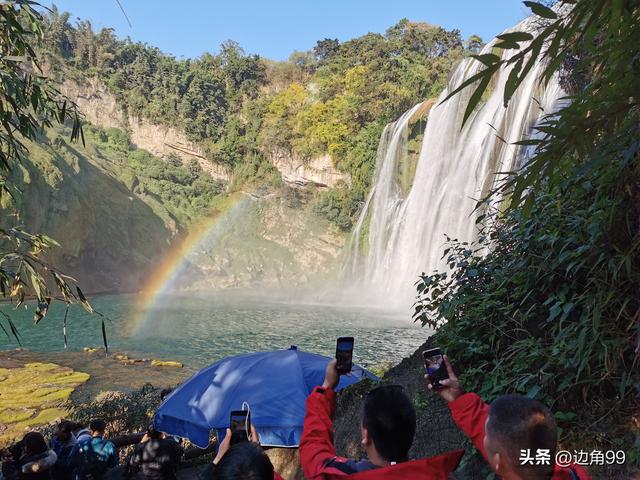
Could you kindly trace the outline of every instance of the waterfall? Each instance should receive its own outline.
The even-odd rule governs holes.
[[[475,203],[495,187],[499,177],[496,173],[513,171],[520,165],[527,150],[511,144],[532,133],[532,127],[544,115],[556,111],[563,93],[557,79],[553,78],[546,86],[540,80],[545,64],[536,64],[505,108],[503,104],[503,91],[509,72],[502,69],[495,75],[481,103],[461,130],[463,115],[474,87],[467,88],[444,103],[439,104],[453,89],[478,72],[482,66],[479,61],[469,58],[462,61],[453,72],[447,86],[429,112],[416,170],[411,189],[404,194],[397,180],[398,169],[406,155],[409,124],[422,104],[415,106],[385,128],[380,140],[373,185],[353,232],[345,270],[360,295],[387,306],[410,308],[415,296],[414,285],[422,271],[428,273],[446,266],[441,259],[447,235],[462,241],[472,241],[477,235],[476,218],[479,213],[474,211]],[[509,31],[532,30],[532,20],[527,19]],[[494,53],[495,40],[485,46],[481,53]],[[511,55],[514,50],[503,50],[503,56]]]

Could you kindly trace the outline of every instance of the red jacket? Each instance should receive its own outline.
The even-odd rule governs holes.
[[[484,448],[485,424],[488,416],[489,406],[483,402],[479,396],[473,393],[467,393],[462,395],[453,402],[447,403],[450,409],[454,420],[461,430],[469,437],[486,460],[487,458]],[[579,465],[573,464],[569,467],[563,467],[556,465],[551,480],[590,480],[591,478],[585,469]]]
[[[310,480],[320,479],[324,480],[340,478],[387,480],[399,479],[412,480],[446,480],[448,476],[457,466],[463,454],[461,450],[423,459],[399,463],[391,466],[376,468],[368,462],[358,462],[337,456],[333,441],[333,424],[332,419],[335,409],[336,394],[333,390],[316,387],[307,400],[305,420],[299,451],[301,464],[306,478]]]

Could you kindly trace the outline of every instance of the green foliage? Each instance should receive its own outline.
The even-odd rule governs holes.
[[[640,391],[638,344],[640,336],[640,180],[637,93],[640,87],[637,65],[639,3],[583,0],[553,10],[535,2],[525,2],[540,19],[540,33],[511,32],[500,37],[500,48],[519,50],[509,61],[490,54],[477,57],[487,68],[461,89],[474,83],[481,96],[485,83],[498,68],[513,68],[504,92],[507,103],[529,70],[529,60],[547,62],[546,78],[559,74],[572,101],[537,128],[545,137],[541,140],[526,139],[518,144],[536,146],[534,155],[496,191],[478,205],[488,215],[480,217],[481,231],[478,241],[468,244],[452,240],[443,254],[451,271],[423,274],[417,284],[418,296],[414,318],[431,327],[439,327],[438,342],[454,361],[465,387],[477,391],[488,400],[506,392],[516,392],[540,399],[555,410],[564,444],[579,448],[620,449],[627,451],[627,464],[636,465],[640,459],[640,443],[632,425]],[[474,109],[479,95],[474,95],[466,113]],[[495,205],[500,197],[510,206]]]
[[[369,34],[343,43],[330,39],[321,40],[311,52],[293,52],[288,62],[272,62],[245,53],[237,43],[230,40],[223,43],[218,54],[205,54],[194,60],[178,60],[150,46],[116,38],[110,28],[94,33],[90,22],[80,21],[73,27],[69,22],[69,15],[54,8],[49,16],[45,43],[54,71],[83,78],[87,71],[104,81],[130,113],[183,129],[191,140],[200,143],[211,160],[237,172],[231,187],[238,190],[248,183],[256,187],[260,178],[270,184],[277,183],[261,164],[271,155],[283,153],[306,159],[329,154],[338,169],[352,175],[350,190],[332,193],[333,199],[343,198],[326,212],[339,205],[347,209],[329,217],[340,220],[342,228],[348,228],[368,189],[375,164],[375,146],[378,140],[370,135],[417,102],[436,95],[443,89],[452,66],[464,55],[464,46],[458,31],[403,20],[383,34]],[[481,40],[476,37],[468,42],[469,48],[477,48]],[[259,179],[250,178],[251,172],[257,172]]]
[[[314,207],[315,212],[331,221],[344,231],[349,231],[353,225],[353,219],[357,213],[361,208],[362,199],[353,195],[351,190],[345,185],[341,184],[335,188],[324,191],[320,193]]]
[[[242,186],[253,187],[267,187],[278,188],[282,186],[282,179],[277,169],[267,160],[262,156],[257,155],[245,162],[238,165],[234,171],[234,182],[231,186],[231,190],[239,190]]]
[[[73,121],[72,139],[80,138],[81,132],[78,115],[74,105],[66,100],[46,77],[42,76],[35,50],[36,44],[43,39],[42,18],[35,8],[38,4],[28,1],[16,0],[1,3],[0,8],[0,22],[2,26],[0,69],[2,76],[0,87],[0,167],[1,172],[0,187],[5,188],[5,174],[11,167],[14,162],[19,162],[26,150],[21,137],[33,140],[47,126],[51,126],[53,121],[63,123],[68,119]]]
[[[185,92],[180,101],[179,114],[190,121],[185,122],[185,131],[188,137],[197,141],[207,139],[216,140],[220,138],[225,119],[227,106],[224,94],[224,86],[222,80],[204,69],[196,69],[189,75]]]
[[[640,270],[637,209],[629,208],[637,198],[629,194],[639,188],[637,166],[621,152],[605,151],[607,160],[586,174],[576,171],[559,186],[537,195],[530,215],[524,219],[517,210],[500,217],[494,212],[484,221],[495,226],[485,229],[477,242],[469,244],[452,241],[444,253],[451,271],[422,276],[418,284],[419,300],[416,304],[415,318],[425,325],[439,327],[438,342],[455,362],[464,386],[490,400],[504,393],[515,392],[538,398],[558,412],[574,412],[576,416],[558,415],[558,421],[568,440],[592,438],[593,446],[606,446],[607,441],[630,452],[631,436],[623,426],[634,410],[634,399],[640,392],[637,357],[634,350],[638,335]]]
[[[182,226],[187,226],[207,213],[213,200],[224,192],[224,184],[220,181],[212,179],[195,160],[185,165],[178,161],[168,161],[155,157],[146,151],[132,148],[125,133],[118,129],[113,128],[105,130],[90,126],[85,127],[87,141],[94,145],[99,155],[118,165],[119,175],[132,191],[140,195],[152,196],[158,199],[174,218],[178,220]]]
[[[2,32],[0,39],[1,55],[0,60],[0,194],[7,192],[13,197],[22,194],[9,181],[11,169],[25,162],[27,150],[23,139],[33,140],[54,122],[72,121],[72,140],[83,136],[75,106],[66,100],[42,74],[35,50],[36,44],[43,39],[42,18],[36,9],[40,5],[31,1],[16,0],[0,3],[0,21]],[[30,234],[17,227],[0,228],[0,293],[20,305],[28,295],[38,299],[33,321],[38,323],[47,313],[55,291],[68,304],[75,301],[82,304],[90,312],[91,308],[73,279],[65,275],[43,260],[44,252],[58,243],[43,235]],[[8,337],[10,333],[20,341],[18,332],[10,317],[5,315],[6,326],[0,323],[0,327]]]

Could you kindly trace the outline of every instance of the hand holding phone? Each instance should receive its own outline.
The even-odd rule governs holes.
[[[240,442],[249,441],[249,437],[251,432],[250,427],[251,425],[250,412],[246,410],[231,411],[230,416],[231,444],[242,443]]]
[[[432,362],[433,357],[438,357],[439,349],[432,349],[423,352],[423,357],[425,361],[425,367],[427,371],[425,378],[427,384],[427,388],[433,391],[442,397],[445,401],[450,402],[454,401],[461,396],[464,392],[452,367],[447,356],[440,354],[441,358],[441,366],[435,370],[435,365],[439,360]],[[434,373],[430,373],[429,364]],[[433,350],[437,350],[435,356]],[[440,371],[440,368],[444,370],[444,372]],[[446,377],[444,376],[446,371]]]
[[[443,388],[441,381],[448,379],[449,375],[447,369],[443,356],[439,348],[432,348],[422,352],[425,367],[428,377],[433,389],[438,389]]]
[[[354,337],[341,337],[337,339],[336,350],[336,366],[337,372],[341,375],[349,373],[352,368],[352,361],[354,342]]]

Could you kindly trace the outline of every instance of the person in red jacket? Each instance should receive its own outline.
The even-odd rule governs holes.
[[[519,395],[505,395],[497,399],[490,405],[485,404],[478,395],[471,393],[464,393],[448,359],[444,356],[449,378],[440,382],[442,388],[434,389],[426,374],[425,378],[428,388],[436,392],[447,402],[453,418],[457,425],[473,442],[494,472],[505,480],[587,480],[591,478],[583,467],[575,464],[560,466],[555,463],[555,458],[557,439],[557,429],[555,419],[550,410],[541,402]]]
[[[342,478],[347,477],[357,479],[403,479],[408,480],[421,479],[446,480],[448,476],[457,466],[464,451],[460,450],[424,459],[409,461],[408,454],[413,441],[416,425],[416,417],[413,405],[400,386],[389,385],[375,388],[366,396],[361,425],[361,440],[367,455],[367,460],[357,461],[337,456],[333,440],[334,431],[332,418],[335,410],[336,396],[334,389],[339,381],[335,358],[327,366],[324,383],[321,387],[316,387],[307,400],[303,431],[299,449],[302,468],[307,480]]]

